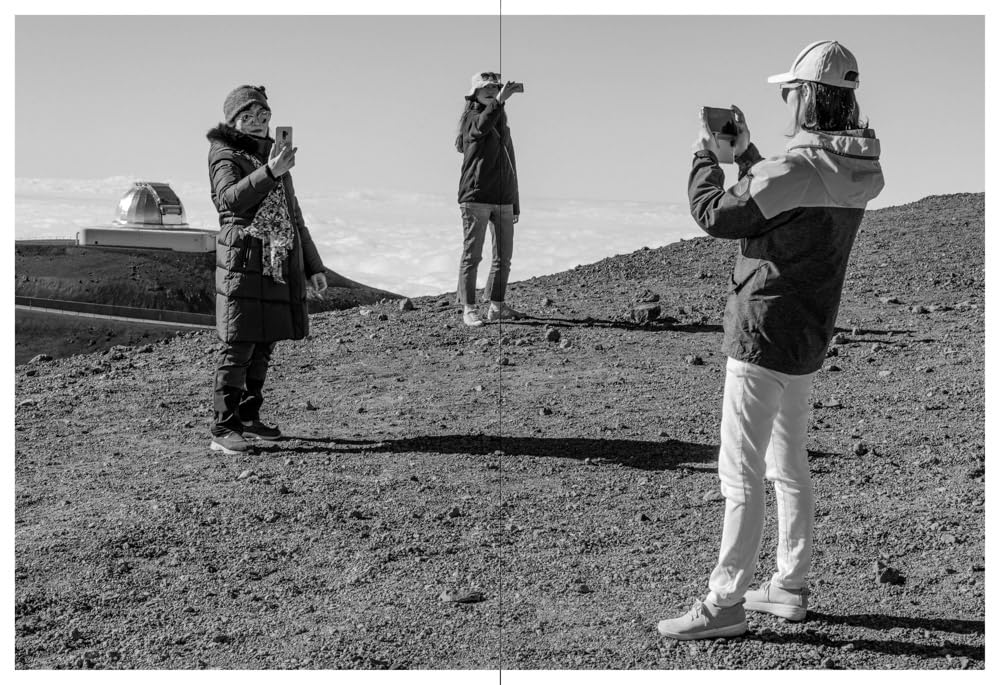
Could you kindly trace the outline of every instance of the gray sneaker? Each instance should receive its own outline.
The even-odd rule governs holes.
[[[470,310],[463,313],[463,321],[467,327],[478,327],[483,326],[483,322],[478,312],[474,310]]]
[[[244,437],[268,441],[275,441],[281,439],[282,435],[281,431],[276,427],[270,427],[262,423],[258,420],[252,421],[242,421]]]
[[[210,446],[210,449],[214,451],[221,451],[227,454],[235,454],[247,451],[251,446],[239,432],[230,430],[219,436],[213,436]]]
[[[786,590],[776,586],[769,581],[763,584],[759,589],[748,591],[745,596],[745,608],[748,610],[769,613],[793,621],[800,621],[805,618],[807,611],[809,591],[804,588],[800,590]]]
[[[745,612],[741,603],[730,607],[718,607],[707,601],[696,601],[690,611],[677,618],[660,621],[657,627],[660,634],[666,637],[681,640],[713,639],[723,637],[734,637],[744,634],[748,629]]]
[[[527,317],[526,315],[514,309],[505,303],[501,303],[497,306],[491,303],[487,313],[487,321],[522,319]]]

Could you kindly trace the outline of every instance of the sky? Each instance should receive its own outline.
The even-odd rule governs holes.
[[[293,125],[299,150],[293,176],[307,220],[327,265],[349,277],[405,294],[429,294],[454,289],[461,234],[456,195],[461,158],[452,145],[470,75],[490,69],[526,84],[506,105],[518,160],[522,210],[511,275],[516,280],[700,233],[686,211],[686,185],[699,106],[737,104],[745,111],[754,141],[764,155],[780,153],[787,116],[776,88],[765,77],[786,70],[802,46],[816,39],[836,38],[857,54],[861,73],[860,104],[882,142],[886,188],[871,208],[904,203],[932,194],[984,191],[985,157],[983,145],[957,159],[948,133],[965,131],[974,140],[984,139],[985,46],[984,17],[898,16],[505,16],[18,16],[15,21],[15,237],[72,236],[81,225],[110,221],[117,200],[133,180],[167,181],[178,190],[192,225],[216,226],[208,192],[205,131],[221,119],[224,96],[239,83],[265,84],[273,112],[272,125]]]

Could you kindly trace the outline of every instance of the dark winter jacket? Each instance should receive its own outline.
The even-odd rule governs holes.
[[[877,196],[885,184],[879,161],[880,145],[872,130],[864,129],[833,134],[803,131],[791,140],[784,155],[763,160],[753,145],[738,159],[741,180],[727,191],[723,187],[724,175],[712,151],[696,152],[689,181],[689,197],[692,216],[710,236],[741,240],[731,279],[730,294],[725,311],[723,351],[730,357],[788,374],[810,374],[821,367],[834,330],[849,257],[867,202]]]
[[[515,156],[503,103],[493,100],[487,105],[476,102],[465,112],[461,124],[461,142],[463,158],[458,196],[458,203],[473,202],[493,204],[512,204],[514,215],[520,215],[520,209]]]
[[[273,177],[266,164],[273,140],[257,138],[241,133],[231,126],[221,124],[207,133],[210,144],[208,162],[212,200],[219,214],[220,229],[216,249],[216,318],[218,335],[224,342],[267,342],[304,338],[309,330],[306,297],[306,278],[326,271],[303,219],[289,172],[278,178]],[[251,224],[258,207],[278,182],[283,183],[290,219],[297,230],[295,244],[284,265],[284,284],[262,274],[262,241],[246,234],[243,229]],[[258,168],[245,155],[253,155],[261,164]]]

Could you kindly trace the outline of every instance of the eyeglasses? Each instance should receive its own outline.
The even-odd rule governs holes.
[[[243,113],[239,116],[239,120],[244,123],[249,123],[253,121],[263,124],[267,124],[271,117],[271,111],[262,108],[255,111],[248,111]]]
[[[796,83],[785,84],[781,84],[779,87],[780,92],[783,102],[787,102],[789,94],[792,90],[797,90],[800,84]]]
[[[481,78],[488,81],[494,81],[499,82],[501,79],[501,74],[497,72],[481,72],[480,75]]]

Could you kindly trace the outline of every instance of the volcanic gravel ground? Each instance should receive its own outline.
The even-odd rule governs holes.
[[[291,437],[236,457],[208,451],[211,381],[218,342],[211,333],[190,333],[156,344],[21,366],[16,370],[16,664],[18,668],[864,668],[979,669],[984,667],[984,195],[935,196],[910,205],[868,212],[854,251],[834,344],[816,383],[808,448],[818,497],[810,614],[801,624],[750,613],[750,633],[735,639],[688,643],[659,638],[654,624],[687,610],[703,594],[716,557],[724,507],[715,468],[725,358],[717,351],[735,244],[700,238],[510,285],[509,301],[536,318],[471,330],[462,325],[451,295],[414,299],[415,311],[403,311],[394,303],[314,315],[311,339],[278,345],[264,412]],[[772,572],[776,521],[770,503],[757,581]]]

